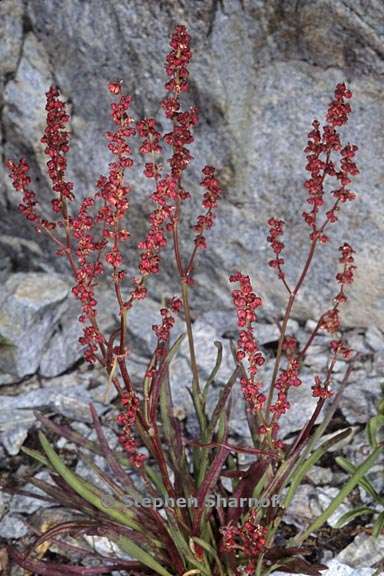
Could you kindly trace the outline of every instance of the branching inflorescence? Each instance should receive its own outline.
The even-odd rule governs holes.
[[[179,233],[183,203],[190,197],[181,180],[192,159],[188,146],[194,141],[192,130],[199,120],[196,107],[182,110],[182,95],[189,90],[190,37],[185,27],[179,24],[171,38],[171,50],[166,59],[167,95],[160,104],[171,131],[163,134],[155,118],[134,119],[130,114],[131,97],[124,93],[122,81],[109,83],[114,129],[105,134],[113,158],[107,175],[98,177],[95,193],[75,204],[74,185],[65,178],[70,135],[66,128],[70,118],[56,86],[47,92],[47,127],[41,141],[49,158],[47,165],[54,195],[51,221],[43,218],[35,193],[30,189],[29,166],[25,160],[6,162],[15,188],[24,195],[18,208],[40,233],[46,233],[57,246],[57,255],[67,258],[74,279],[73,294],[80,301],[83,332],[80,340],[87,363],[101,363],[120,397],[120,411],[116,421],[120,427],[120,443],[129,459],[109,449],[94,408],[92,414],[100,450],[113,474],[108,481],[115,498],[107,508],[101,504],[101,491],[88,492],[81,478],[68,471],[42,434],[42,447],[56,474],[53,479],[64,492],[44,487],[64,504],[84,502],[82,513],[88,519],[83,529],[95,530],[95,522],[124,551],[136,559],[130,563],[119,562],[129,570],[146,567],[164,576],[200,573],[215,576],[247,574],[266,575],[283,566],[312,574],[321,574],[303,558],[300,535],[285,547],[274,545],[275,534],[295,490],[306,471],[306,455],[317,461],[313,447],[319,431],[313,428],[325,403],[329,401],[328,423],[337,407],[340,393],[333,400],[332,375],[337,357],[349,361],[353,353],[340,336],[340,305],[347,301],[346,287],[352,283],[355,269],[353,248],[346,242],[339,248],[341,270],[335,274],[339,289],[332,306],[321,315],[308,341],[301,343],[286,332],[297,295],[310,269],[317,247],[329,241],[328,228],[338,220],[341,206],[357,197],[348,187],[359,172],[354,160],[356,145],[343,145],[337,130],[349,121],[351,91],[343,84],[338,84],[323,127],[314,120],[305,150],[309,175],[304,185],[308,193],[309,208],[302,213],[309,232],[308,253],[296,283],[291,286],[284,270],[284,221],[274,216],[269,219],[268,241],[275,257],[269,262],[288,294],[270,386],[259,375],[267,361],[255,336],[256,312],[263,300],[253,290],[250,277],[237,270],[228,279],[238,286],[231,292],[238,319],[239,336],[233,347],[235,367],[212,412],[207,410],[207,395],[221,363],[221,344],[214,369],[203,387],[197,362],[188,295],[193,282],[193,269],[198,251],[207,247],[206,234],[214,223],[215,211],[222,192],[214,166],[203,166],[200,185],[204,189],[202,209],[193,226],[193,247],[188,259],[181,252]],[[145,372],[142,390],[134,389],[129,372],[130,345],[127,341],[127,318],[133,305],[147,296],[147,279],[160,271],[161,252],[171,243],[175,265],[180,282],[180,294],[169,298],[160,311],[161,323],[152,327],[158,342]],[[300,377],[303,358],[321,329],[332,335],[329,360],[324,376],[316,375],[311,392],[318,402],[312,417],[290,445],[279,438],[280,420],[293,406],[289,400],[290,389],[305,385]],[[201,436],[189,442],[174,412],[168,378],[169,365],[183,337],[170,344],[176,314],[183,314],[188,339],[192,376],[191,392]],[[144,161],[143,176],[153,181],[152,208],[146,238],[136,241],[138,255],[137,274],[128,279],[125,247],[134,240],[126,224],[133,187],[126,181],[134,162],[132,155],[135,142]],[[125,467],[133,468],[149,493],[169,498],[192,497],[198,502],[197,510],[164,505],[164,515],[139,505],[133,510],[122,506],[122,495],[141,494]],[[231,390],[239,379],[245,401],[253,446],[243,447],[228,443]],[[98,324],[97,289],[101,278],[108,279],[115,294],[120,324],[107,335]],[[267,498],[282,494],[285,488],[289,489],[282,506],[261,508],[248,504],[227,509],[217,504],[214,510],[204,508],[205,497],[213,492],[238,498],[256,496]],[[59,574],[49,564],[13,553],[18,562],[38,574]],[[40,421],[53,431],[74,439],[73,433],[41,416]],[[252,455],[252,462],[244,468],[233,454]],[[98,573],[93,569],[71,567],[71,573]],[[326,194],[325,186],[330,178],[337,182],[335,189]],[[77,435],[76,439],[91,451],[95,447]],[[327,520],[327,511],[317,521],[316,528]],[[224,477],[232,482],[232,489],[224,487]],[[339,502],[346,496],[345,491],[335,499]],[[109,558],[106,566],[116,565]]]

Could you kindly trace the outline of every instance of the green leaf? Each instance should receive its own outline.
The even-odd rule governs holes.
[[[208,428],[208,432],[207,436],[209,440],[210,439],[216,427],[218,421],[223,411],[225,411],[228,399],[240,373],[239,366],[234,371],[229,379],[221,391],[218,401],[214,410],[213,411]]]
[[[38,462],[42,464],[46,467],[50,469],[52,469],[52,467],[48,459],[42,454],[39,451],[31,449],[28,448],[23,446],[22,448],[21,446],[21,451],[28,455]]]
[[[372,535],[375,539],[376,538],[381,534],[384,529],[384,511],[383,510],[378,516],[374,524],[372,531]]]
[[[210,545],[206,542],[200,538],[196,537],[192,537],[191,540],[196,543],[207,552],[212,555],[216,563],[220,576],[224,576],[224,572],[219,558],[215,549]]]
[[[173,447],[173,440],[174,436],[172,426],[171,424],[170,411],[172,404],[172,397],[168,379],[165,379],[165,381],[161,383],[160,392],[160,411],[164,434],[171,448]],[[168,352],[165,361],[169,365],[179,349],[181,344],[187,334],[183,333],[177,339]]]
[[[367,514],[372,514],[373,510],[366,506],[363,506],[359,507],[349,511],[341,516],[338,520],[335,525],[336,528],[339,528],[347,524],[353,520],[354,519],[362,515]]]
[[[218,350],[217,353],[216,362],[214,367],[208,378],[204,387],[203,394],[205,402],[206,401],[210,385],[211,385],[215,378],[220,368],[222,361],[223,351],[223,347],[220,341],[214,341],[214,344]]]
[[[52,447],[44,434],[39,431],[39,440],[51,464],[55,470],[66,482],[73,490],[88,502],[111,518],[122,524],[140,532],[142,531],[140,526],[134,520],[134,515],[132,511],[122,507],[116,500],[107,494],[97,489],[71,471],[64,463]],[[108,500],[108,505],[104,504]]]
[[[376,500],[381,501],[381,498],[370,481],[364,477],[359,483],[360,486],[364,488],[369,495]],[[338,465],[346,471],[352,474],[356,471],[356,467],[343,457],[339,455],[335,460]]]
[[[132,557],[162,576],[172,576],[172,574],[170,573],[155,560],[152,556],[126,537],[122,536],[116,541],[120,548],[126,552]]]
[[[380,414],[370,419],[367,425],[367,433],[369,442],[372,448],[376,448],[378,446],[377,433],[380,428],[384,427],[384,415]]]
[[[301,544],[313,532],[319,529],[337,509],[373,465],[380,454],[381,450],[381,447],[377,447],[356,470],[352,477],[345,484],[331,503],[317,519],[303,532],[294,537],[288,544],[293,545]]]
[[[168,494],[160,475],[156,472],[154,470],[151,466],[145,465],[144,466],[144,470],[147,476],[160,493],[166,498],[168,497]]]
[[[341,432],[326,441],[317,449],[313,453],[308,459],[303,462],[299,462],[295,470],[292,475],[291,483],[283,505],[286,509],[291,502],[300,484],[307,473],[316,463],[330,448],[346,438],[351,433],[351,429],[349,428]]]

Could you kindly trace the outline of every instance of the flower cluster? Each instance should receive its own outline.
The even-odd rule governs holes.
[[[323,314],[320,323],[320,327],[324,329],[327,332],[331,334],[339,331],[341,326],[340,314],[339,309],[335,307],[328,311]]]
[[[79,321],[84,324],[90,322],[91,326],[85,326],[83,330],[83,336],[79,339],[80,343],[86,347],[83,353],[86,360],[90,365],[96,363],[96,352],[99,345],[104,342],[104,339],[95,325],[97,301],[95,295],[95,289],[97,280],[104,272],[104,268],[98,257],[96,260],[91,259],[94,253],[100,254],[106,244],[106,240],[96,241],[92,234],[95,223],[95,219],[89,214],[89,210],[93,208],[95,201],[91,198],[87,197],[81,203],[78,214],[72,219],[72,228],[73,234],[76,244],[76,253],[79,265],[74,272],[76,284],[71,290],[75,297],[81,302],[82,310]]]
[[[152,325],[152,329],[158,338],[159,342],[168,342],[171,330],[175,323],[175,319],[167,308],[161,308],[160,313],[162,317],[162,321],[161,325]]]
[[[71,201],[75,198],[72,192],[73,187],[73,183],[64,180],[65,171],[67,166],[65,155],[69,150],[69,143],[70,137],[69,133],[66,129],[66,125],[69,120],[69,116],[65,110],[65,104],[59,98],[59,92],[56,86],[52,86],[46,94],[47,98],[46,108],[47,114],[47,124],[44,135],[41,139],[41,144],[46,144],[45,153],[50,159],[47,164],[49,176],[52,182],[52,190],[57,193],[58,197],[52,201],[52,207],[53,211],[58,213],[62,211],[64,207],[63,203],[64,199]]]
[[[139,398],[133,393],[123,392],[120,398],[122,409],[116,420],[118,425],[122,427],[119,437],[119,442],[130,457],[130,461],[138,468],[142,466],[146,458],[144,454],[137,452],[138,446],[133,434],[132,429],[135,423],[137,414],[139,407]]]
[[[356,268],[353,255],[355,252],[348,243],[344,243],[339,249],[340,254],[339,263],[343,265],[343,271],[336,273],[336,279],[340,286],[339,291],[335,298],[335,303],[333,308],[324,313],[321,318],[319,323],[319,327],[324,329],[328,333],[333,334],[340,331],[341,326],[339,306],[347,301],[347,297],[345,293],[345,286],[351,284],[354,279],[354,272]],[[330,348],[333,353],[337,353],[347,360],[351,357],[352,351],[339,340],[332,340],[330,344]]]
[[[343,271],[337,274],[336,277],[337,282],[340,284],[340,289],[335,299],[339,304],[345,303],[347,300],[344,290],[345,285],[349,285],[353,282],[354,276],[354,272],[356,268],[354,264],[354,256],[353,258],[354,251],[348,243],[344,243],[339,249],[341,255],[338,262],[344,265]]]
[[[264,364],[265,360],[258,347],[254,334],[252,324],[257,320],[255,310],[262,305],[262,300],[253,291],[249,276],[237,272],[229,277],[230,282],[239,282],[240,288],[232,291],[232,296],[233,302],[236,308],[239,328],[241,328],[237,344],[236,358],[239,363],[246,359],[248,362],[248,375],[241,376],[241,384],[243,393],[248,406],[249,410],[254,413],[258,412],[265,402],[265,396],[260,390],[261,384],[256,381],[256,375],[258,368]]]
[[[284,259],[281,257],[281,253],[285,246],[284,243],[278,238],[283,235],[284,231],[284,221],[275,218],[271,218],[267,221],[270,228],[269,233],[267,240],[270,244],[275,255],[275,258],[269,261],[269,266],[277,270],[278,276],[281,280],[285,276],[283,270],[282,272],[282,267],[284,263]]]
[[[223,550],[226,552],[232,552],[240,549],[248,561],[245,571],[245,574],[253,575],[256,568],[255,564],[261,552],[265,550],[268,529],[262,525],[257,520],[257,511],[252,508],[247,519],[242,526],[235,526],[231,524],[224,527],[220,530],[223,536]]]
[[[115,131],[109,131],[105,134],[108,141],[108,148],[117,159],[110,163],[108,177],[100,176],[96,185],[98,190],[96,197],[103,201],[103,205],[97,212],[97,222],[103,224],[103,237],[109,243],[108,250],[105,254],[105,262],[113,267],[115,281],[120,282],[118,270],[123,260],[120,247],[121,241],[127,240],[130,236],[129,232],[120,225],[125,216],[129,206],[128,197],[130,190],[129,186],[124,185],[125,169],[133,167],[133,161],[130,155],[133,151],[126,140],[135,135],[136,131],[132,126],[133,118],[129,116],[127,112],[131,102],[131,97],[121,94],[118,102],[112,104],[112,117],[117,127]],[[112,84],[109,88],[111,93],[116,94],[118,85]]]
[[[139,150],[144,155],[151,154],[151,161],[145,163],[144,176],[155,179],[156,189],[150,198],[156,203],[156,207],[149,217],[151,226],[145,239],[137,245],[142,252],[140,257],[139,270],[143,276],[158,273],[160,262],[159,251],[167,245],[166,231],[173,231],[178,219],[178,202],[188,199],[190,195],[181,185],[181,177],[183,172],[187,167],[192,157],[186,146],[194,141],[191,129],[198,121],[197,107],[193,107],[188,111],[181,112],[180,94],[187,91],[189,87],[187,79],[189,74],[187,67],[191,59],[190,37],[184,26],[177,26],[170,42],[171,50],[167,56],[166,72],[170,79],[164,86],[170,94],[162,100],[161,106],[167,119],[172,120],[173,130],[161,136],[154,118],[147,118],[137,123],[137,133],[143,140]],[[170,174],[163,174],[163,165],[156,161],[155,155],[162,152],[161,139],[172,148],[172,155],[168,162],[172,168]],[[212,188],[214,182],[209,182]]]
[[[29,189],[29,185],[32,181],[28,175],[30,168],[25,159],[21,158],[18,164],[9,159],[6,163],[6,166],[9,172],[14,189],[23,193],[23,197],[21,202],[19,205],[19,209],[26,219],[38,225],[41,224],[41,219],[35,208],[38,204],[35,193]],[[53,223],[52,228],[56,227]]]
[[[330,348],[332,352],[333,352],[335,356],[337,355],[341,356],[344,360],[348,360],[352,357],[353,351],[346,343],[341,340],[332,340],[330,343]]]
[[[172,197],[172,193],[167,186],[168,181],[171,188],[175,189],[175,182],[170,182],[166,179],[160,180],[162,165],[155,162],[155,155],[162,151],[160,144],[161,133],[156,129],[156,121],[150,117],[137,123],[137,133],[143,141],[139,149],[142,155],[151,154],[154,161],[145,163],[144,174],[147,178],[154,178],[156,183],[156,191],[151,197],[153,201],[157,204],[157,208],[149,215],[150,226],[145,239],[138,243],[138,248],[143,251],[140,256],[139,271],[143,277],[159,272],[160,260],[159,251],[168,244],[165,233],[169,223],[172,219],[174,213],[174,209],[172,205],[167,203],[168,199]]]
[[[187,31],[186,27],[182,25],[177,25],[170,41],[170,45],[172,49],[166,58],[166,72],[170,79],[165,85],[166,91],[173,92],[177,95],[188,90],[189,89],[188,80],[189,73],[187,67],[192,57],[192,53],[190,47],[190,36]],[[172,106],[172,104],[168,104],[167,108]]]
[[[315,378],[315,383],[312,387],[312,396],[318,398],[327,399],[333,396],[333,392],[329,389],[327,381],[323,386],[320,377],[316,375]]]
[[[312,228],[311,239],[319,239],[322,244],[329,240],[323,231],[325,223],[333,223],[337,221],[337,213],[339,209],[339,204],[355,199],[356,195],[346,188],[351,182],[350,175],[357,175],[359,171],[356,165],[352,160],[358,148],[349,144],[342,148],[340,137],[335,128],[346,124],[352,106],[344,101],[353,95],[344,84],[338,84],[335,91],[335,96],[329,105],[326,119],[328,124],[324,126],[322,134],[320,130],[320,124],[316,119],[312,124],[313,129],[308,135],[308,143],[304,151],[307,155],[307,162],[306,169],[310,174],[304,185],[310,195],[307,201],[313,208],[310,212],[303,211],[304,220]],[[318,227],[317,218],[320,207],[324,205],[324,182],[326,174],[338,179],[339,187],[331,193],[336,199],[335,203],[326,213],[326,221],[322,226]],[[333,151],[339,153],[341,158],[339,170],[330,158]]]
[[[298,342],[296,338],[292,336],[285,336],[282,343],[282,349],[285,354],[289,358],[296,356],[298,352]]]
[[[179,97],[181,92],[185,92],[189,90],[188,78],[189,74],[187,67],[191,59],[192,55],[190,48],[190,37],[184,25],[178,25],[171,39],[170,45],[172,49],[167,57],[166,73],[171,78],[165,85],[166,90],[171,94],[162,101],[161,105],[167,118],[171,119],[173,123],[173,130],[164,136],[164,141],[173,148],[173,155],[168,161],[171,167],[171,176],[179,181],[182,173],[188,165],[192,157],[185,145],[193,143],[193,137],[190,128],[196,125],[198,121],[197,107],[191,107],[189,111],[180,112],[180,102]],[[180,190],[183,198],[187,197],[184,191]]]
[[[303,381],[299,378],[300,364],[296,358],[290,358],[287,368],[282,370],[276,380],[275,386],[278,391],[278,394],[276,402],[270,406],[270,411],[275,414],[277,418],[284,414],[288,411],[290,404],[287,399],[289,387],[297,387],[301,385]]]
[[[209,229],[213,226],[214,220],[214,213],[213,211],[216,207],[222,192],[218,181],[215,175],[215,168],[211,166],[205,166],[202,171],[204,177],[199,184],[207,190],[203,197],[202,205],[207,211],[205,215],[199,215],[196,223],[193,228],[197,235],[194,241],[197,248],[207,248],[206,240],[204,235],[204,231]]]

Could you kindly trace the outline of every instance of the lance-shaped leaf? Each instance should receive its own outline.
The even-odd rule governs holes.
[[[54,422],[47,417],[40,413],[35,410],[34,415],[44,428],[66,439],[70,442],[83,447],[89,450],[98,454],[101,454],[100,448],[97,443],[90,440],[86,438],[79,433],[73,430],[67,425],[59,425]]]
[[[223,349],[222,343],[219,341],[214,341],[214,344],[217,349],[217,353],[215,365],[208,377],[206,383],[204,387],[203,392],[204,401],[206,402],[210,386],[213,383],[222,363]]]
[[[36,461],[43,465],[47,468],[52,470],[53,468],[50,463],[48,459],[40,452],[23,446],[22,448],[21,446],[21,451],[31,457]]]
[[[198,504],[198,507],[195,513],[193,521],[193,526],[194,534],[199,528],[201,520],[205,511],[205,501],[208,494],[216,483],[219,477],[226,459],[231,450],[227,446],[221,445],[205,477],[198,491],[196,496]]]
[[[379,414],[370,419],[367,425],[367,431],[369,442],[372,448],[375,448],[380,444],[377,437],[379,429],[384,427],[384,415]]]
[[[218,555],[215,549],[210,545],[206,542],[200,538],[196,537],[192,537],[191,540],[197,544],[213,557],[215,561],[220,576],[225,576],[224,573],[223,568]]]
[[[335,445],[347,437],[351,433],[351,429],[349,428],[345,430],[326,441],[306,460],[304,462],[300,462],[293,474],[292,473],[291,482],[288,492],[284,501],[283,505],[286,509],[291,502],[298,488],[306,474],[329,449],[331,447]]]
[[[9,555],[18,565],[34,574],[41,576],[72,576],[91,576],[101,574],[109,574],[114,570],[128,570],[137,568],[137,563],[125,561],[111,560],[106,564],[96,567],[94,566],[90,567],[66,565],[58,564],[50,562],[44,562],[39,560],[35,560],[22,555],[22,554],[13,548],[9,547],[8,552]],[[163,576],[171,576],[168,572],[164,571]]]
[[[133,558],[134,558],[140,562],[144,565],[154,570],[154,571],[162,576],[173,576],[158,562],[151,555],[129,539],[130,538],[122,537],[118,539],[117,543],[120,548],[126,552]]]
[[[335,511],[350,493],[369,470],[377,459],[381,451],[381,447],[379,446],[373,451],[361,465],[357,467],[355,472],[352,476],[341,489],[337,495],[332,501],[331,503],[317,519],[303,532],[294,538],[291,543],[295,545],[302,542],[313,532],[319,529]]]
[[[230,395],[233,387],[240,373],[240,369],[238,366],[234,371],[222,390],[219,397],[218,401],[215,407],[211,416],[210,421],[208,428],[208,435],[210,439],[216,427],[218,421],[221,415],[226,408],[227,402]]]
[[[368,479],[364,477],[359,481],[359,485],[374,499],[384,505],[384,497],[380,496],[372,484]],[[335,459],[337,464],[346,471],[352,474],[356,471],[356,466],[355,466],[343,457],[340,456]]]
[[[126,488],[128,493],[136,498],[140,498],[142,495],[135,486],[133,481],[118,461],[108,443],[104,433],[95,408],[92,403],[89,404],[91,415],[100,447],[101,452],[114,474],[116,479]]]
[[[134,515],[131,510],[124,509],[109,495],[100,491],[90,487],[87,483],[68,468],[54,450],[43,433],[39,431],[39,440],[50,462],[55,470],[75,492],[96,508],[104,513],[108,516],[120,523],[141,532],[141,527],[134,521]],[[107,501],[108,505],[105,504]]]
[[[357,517],[368,514],[372,515],[373,511],[373,510],[366,506],[361,506],[349,511],[342,515],[337,521],[335,525],[335,528],[339,528],[347,524]]]
[[[372,536],[376,538],[381,534],[384,532],[384,511],[378,515],[378,516],[375,522],[374,523],[372,531]]]
[[[185,333],[180,335],[172,346],[169,350],[161,365],[159,370],[155,377],[150,393],[149,404],[150,402],[150,421],[153,422],[155,418],[160,396],[160,392],[163,378],[173,358],[177,352],[182,342],[185,337]]]

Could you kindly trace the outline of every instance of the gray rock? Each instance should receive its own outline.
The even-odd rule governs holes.
[[[383,334],[377,327],[373,326],[369,326],[366,332],[366,340],[369,346],[376,352],[384,350],[384,338]]]
[[[90,466],[82,460],[80,459],[76,466],[75,472],[80,476],[89,482],[93,485],[101,489],[108,494],[112,494],[110,487],[106,484]],[[104,459],[101,456],[95,455],[91,457],[92,462],[98,466],[103,471],[107,471],[107,465]]]
[[[322,576],[373,576],[375,570],[371,568],[366,568],[362,567],[357,569],[352,568],[336,559],[334,559],[327,562],[328,569],[322,572]],[[276,571],[273,576],[304,576],[301,574],[293,574],[285,572]]]
[[[108,557],[108,556],[115,559],[116,557],[123,558],[121,557],[127,558],[127,555],[122,552],[117,545],[106,537],[96,536],[91,536],[85,535],[84,538],[92,549],[93,549],[98,553]]]
[[[302,429],[312,415],[317,403],[316,398],[313,397],[311,387],[314,383],[313,376],[303,374],[299,377],[303,380],[302,386],[289,388],[288,396],[288,400],[291,406],[287,413],[282,416],[280,420],[280,435],[282,439],[289,434]],[[300,410],[296,409],[300,405]]]
[[[0,330],[1,343],[0,348],[0,367],[2,371],[16,376],[20,378],[34,373],[38,368],[42,353],[50,337],[59,318],[66,308],[66,299],[68,292],[68,285],[58,275],[39,274],[35,273],[29,274],[20,273],[11,276],[7,282],[1,295]]]
[[[369,418],[377,414],[377,404],[382,395],[381,389],[382,377],[378,376],[370,377],[364,369],[353,371],[344,392],[340,404],[340,408],[343,414],[350,424],[359,423],[366,423]]]
[[[3,79],[6,74],[13,73],[17,66],[20,51],[22,43],[23,29],[22,19],[23,11],[23,4],[21,0],[3,0],[0,5],[0,35],[2,39],[0,50],[0,78]]]
[[[333,500],[339,493],[339,489],[329,486],[319,489],[318,492],[318,497],[321,508],[324,510],[331,504]],[[327,521],[328,525],[334,528],[338,522],[339,518],[347,512],[352,509],[347,500],[341,504],[333,514],[329,517]]]
[[[3,445],[7,451],[9,455],[14,455],[18,454],[28,434],[29,426],[17,424],[16,426],[14,423],[12,427],[8,427],[5,431],[1,433],[0,438]]]
[[[352,349],[356,352],[360,352],[364,354],[370,352],[365,336],[362,330],[356,329],[357,330],[352,330],[348,332],[347,339],[348,337],[348,343]]]
[[[28,531],[28,528],[26,524],[23,520],[21,516],[13,514],[7,513],[2,519],[0,523],[0,538],[3,538],[7,540],[15,539],[19,539],[26,535]]]
[[[265,310],[282,310],[287,294],[266,265],[271,253],[266,251],[267,219],[273,215],[286,219],[287,273],[290,282],[296,280],[303,262],[307,233],[300,216],[306,195],[304,189],[306,135],[315,116],[322,120],[336,82],[349,79],[354,95],[351,123],[343,132],[343,140],[358,143],[360,175],[352,187],[361,194],[362,204],[343,207],[342,223],[331,230],[332,244],[318,250],[316,261],[294,311],[295,320],[315,319],[335,295],[336,247],[345,239],[360,248],[356,257],[360,270],[350,291],[350,301],[344,315],[349,326],[384,326],[383,303],[380,291],[382,248],[381,162],[384,140],[376,119],[382,117],[382,72],[384,65],[381,37],[382,2],[353,0],[337,3],[332,0],[302,3],[299,9],[296,1],[261,0],[257,2],[226,1],[181,6],[177,18],[186,23],[192,35],[194,58],[191,68],[193,87],[191,95],[201,109],[201,121],[191,150],[196,160],[186,176],[185,185],[192,193],[192,201],[185,204],[184,222],[192,222],[200,211],[201,191],[198,186],[201,166],[207,162],[217,165],[226,191],[218,211],[216,226],[209,235],[209,250],[200,256],[192,307],[208,311],[217,305],[231,306],[228,274],[239,266],[252,275],[256,291],[266,299]],[[173,3],[167,0],[162,10],[157,2],[148,6],[138,1],[116,4],[98,2],[91,11],[79,0],[39,0],[26,5],[24,37],[21,20],[22,2],[3,1],[6,42],[2,53],[4,93],[5,154],[15,157],[23,153],[31,162],[44,206],[50,197],[39,139],[44,126],[44,94],[53,77],[73,106],[73,137],[69,176],[75,181],[78,198],[93,188],[99,173],[105,170],[110,157],[102,139],[111,122],[108,116],[110,97],[105,87],[108,80],[121,77],[133,99],[133,114],[157,116],[165,78],[163,62],[168,49],[168,36],[174,25]],[[17,201],[6,177],[0,176],[10,202],[3,207],[0,231],[27,238],[31,233],[13,209]],[[141,237],[148,209],[142,194],[132,196],[130,230],[135,238]],[[173,267],[163,258],[164,270],[151,286],[157,297],[179,289]],[[130,180],[137,189],[146,191],[149,185],[134,171]],[[62,267],[48,250],[44,250],[44,259]],[[73,36],[74,26],[82,32]]]
[[[101,414],[105,412],[110,408],[109,404],[104,403],[105,391],[105,386],[101,386],[87,390],[87,386],[90,384],[89,375],[68,374],[49,381],[49,385],[45,382],[45,387],[32,390],[17,396],[2,396],[2,402],[3,412],[0,418],[0,439],[10,454],[17,454],[29,431],[36,421],[32,410],[44,408],[56,413],[78,421],[88,423],[92,422],[88,403],[93,402],[97,412]]]
[[[10,495],[4,492],[0,492],[0,519],[3,518],[3,517],[8,510],[8,506],[11,499]]]
[[[9,374],[6,374],[0,373],[0,386],[6,386],[11,384],[15,381],[15,377]]]
[[[67,311],[61,317],[57,325],[55,332],[49,341],[42,355],[39,368],[40,374],[45,377],[54,377],[59,375],[73,367],[76,362],[82,358],[83,352],[83,348],[79,343],[79,339],[83,333],[83,325],[78,321],[81,311],[80,303],[72,297],[68,299]],[[113,312],[116,306],[115,300],[109,291],[103,290],[98,297],[98,323],[102,331],[107,334],[116,326],[116,320]]]
[[[292,524],[300,529],[306,528],[315,518],[321,514],[322,510],[317,497],[317,489],[314,487],[303,483],[297,490],[293,499],[285,515],[285,522],[288,524]]]
[[[373,369],[372,371],[374,375],[382,376],[384,373],[384,351],[382,352],[378,352],[374,354],[373,363]]]
[[[8,126],[13,128],[23,142],[28,142],[33,148],[35,153],[43,159],[43,153],[44,145],[40,143],[40,138],[36,138],[37,134],[44,131],[45,125],[45,93],[48,89],[51,81],[49,58],[43,45],[32,32],[28,32],[23,39],[22,53],[18,65],[15,79],[8,82],[4,91],[5,115]]]
[[[308,479],[316,485],[324,485],[332,483],[333,476],[332,471],[326,468],[319,466],[313,466],[306,475],[307,480]]]
[[[9,512],[12,514],[25,514],[30,515],[42,508],[47,508],[51,506],[51,503],[35,498],[21,494],[15,494],[12,498],[9,504]],[[42,496],[44,493],[32,484],[27,483],[23,488],[25,490]],[[42,470],[36,474],[36,478],[50,483],[50,477],[47,470]]]
[[[137,355],[148,357],[152,356],[157,340],[152,328],[153,325],[161,324],[161,318],[160,311],[161,305],[149,298],[136,302],[128,314],[127,329],[130,341],[132,342],[132,347]],[[178,320],[172,330],[172,333],[176,338],[183,329],[182,323]],[[110,307],[116,309],[116,305]]]
[[[340,490],[329,486],[324,487],[312,486],[303,483],[298,489],[287,511],[285,520],[288,524],[292,524],[300,529],[307,528],[309,524],[326,509]],[[339,507],[329,518],[327,522],[330,526],[334,527],[340,517],[351,509],[347,502],[343,502]]]
[[[383,559],[384,551],[384,536],[380,536],[376,539],[365,534],[360,534],[355,537],[352,543],[339,553],[336,558],[341,562],[342,562],[353,568],[360,569],[364,567],[369,567]]]
[[[329,355],[323,353],[319,353],[311,351],[311,353],[308,353],[305,357],[304,364],[308,366],[316,373],[323,372],[323,374],[326,370]]]
[[[45,272],[52,272],[52,268],[44,265],[42,261],[44,253],[36,241],[4,234],[0,235],[0,250],[1,274],[5,282],[9,276],[16,268],[21,271],[25,270],[36,271],[41,271],[43,268]]]

